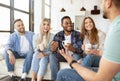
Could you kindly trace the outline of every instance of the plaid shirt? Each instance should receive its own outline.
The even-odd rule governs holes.
[[[72,29],[71,36],[71,44],[72,44],[76,51],[73,53],[82,54],[83,51],[82,51],[81,47],[83,42],[82,41],[80,38],[80,32],[73,30]],[[59,49],[63,48],[62,43],[63,40],[65,40],[64,33],[64,31],[61,31],[57,33],[54,37],[53,41],[57,41],[59,44]]]

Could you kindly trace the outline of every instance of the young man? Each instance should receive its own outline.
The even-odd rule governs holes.
[[[54,37],[53,42],[52,40],[51,46],[53,53],[54,54],[50,54],[50,62],[51,74],[51,78],[52,80],[56,80],[57,73],[59,69],[59,62],[63,62],[67,61],[59,54],[59,49],[62,49],[63,47],[68,50],[71,54],[72,58],[73,56],[75,60],[77,60],[81,57],[82,51],[81,47],[82,43],[82,40],[80,38],[80,32],[78,32],[74,30],[73,31],[72,24],[71,20],[69,16],[64,16],[61,20],[61,26],[63,27],[63,31],[58,32]],[[66,42],[68,44],[65,44],[65,40]],[[64,44],[63,42],[64,40]]]
[[[18,81],[25,81],[25,79],[27,75],[28,71],[29,72],[31,65],[32,58],[33,52],[32,40],[34,32],[33,34],[33,32],[29,32],[25,31],[25,29],[23,21],[20,19],[18,19],[14,21],[14,27],[16,30],[15,32],[11,34],[7,43],[5,47],[5,56],[6,60],[7,68],[11,76],[11,81],[15,81],[16,74],[14,72],[14,65],[17,58],[25,58],[24,64],[23,67],[23,74],[20,80]]]
[[[74,67],[74,70],[71,69],[63,70],[60,71],[57,76],[57,81],[120,81],[120,45],[119,40],[120,42],[120,36],[119,38],[120,34],[120,0],[102,0],[102,4],[103,14],[104,18],[108,18],[111,22],[111,28],[107,35],[104,46],[104,50],[103,55],[101,59],[99,69],[97,73],[90,70],[80,65],[75,61],[74,62],[73,58],[62,50],[60,52],[68,62],[73,69]]]

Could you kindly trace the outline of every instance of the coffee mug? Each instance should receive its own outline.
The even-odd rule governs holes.
[[[69,45],[67,44],[72,42],[68,40],[64,40],[63,42],[62,40],[62,45],[64,46]]]
[[[91,50],[92,46],[90,43],[86,43],[88,44],[85,44],[85,51],[86,53],[90,53],[90,48]]]

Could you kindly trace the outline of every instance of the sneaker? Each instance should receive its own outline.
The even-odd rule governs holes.
[[[21,78],[19,81],[26,81],[26,80]]]
[[[16,76],[12,76],[10,80],[11,81],[18,81],[18,77]]]

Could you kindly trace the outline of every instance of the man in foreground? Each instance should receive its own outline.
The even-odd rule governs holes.
[[[64,50],[61,50],[60,52],[62,56],[66,59],[72,68],[74,68],[74,70],[70,69],[67,69],[59,71],[57,75],[57,81],[120,81],[120,45],[119,40],[120,42],[120,36],[119,38],[120,34],[120,0],[102,0],[103,17],[109,19],[111,23],[111,28],[107,35],[105,42],[103,55],[101,59],[99,69],[97,73],[90,70],[80,65],[74,60],[73,59],[70,55],[64,52]]]

